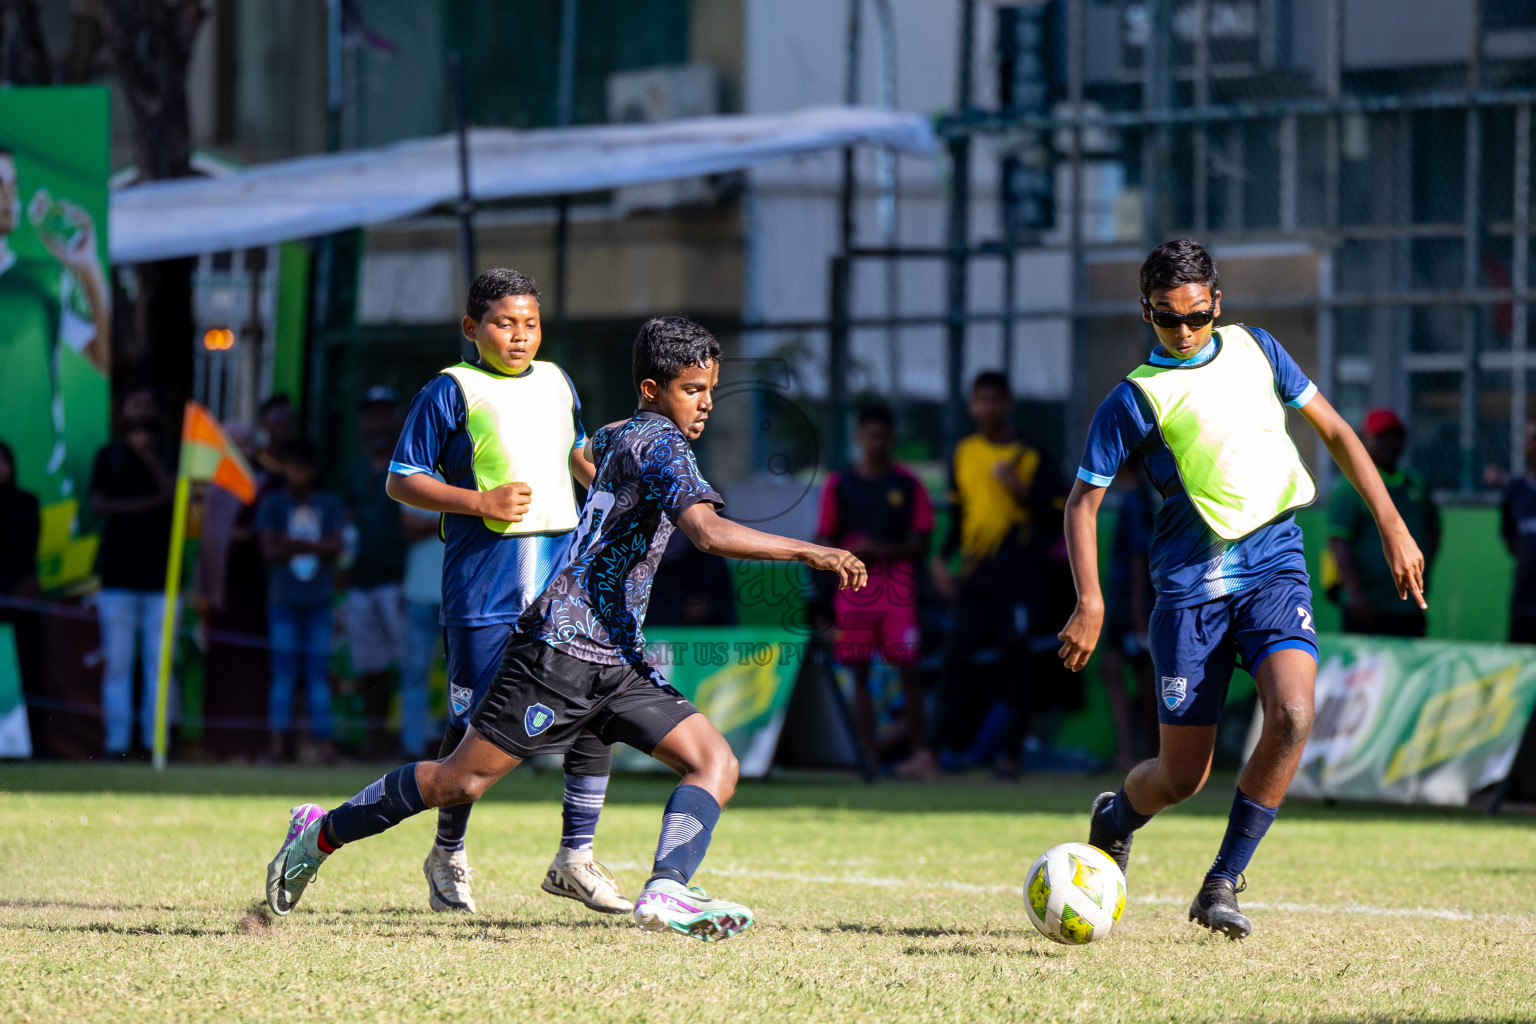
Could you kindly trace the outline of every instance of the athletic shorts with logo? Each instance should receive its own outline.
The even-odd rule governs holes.
[[[609,665],[593,663],[564,653],[533,637],[520,634],[512,638],[493,682],[471,716],[471,725],[505,753],[520,759],[562,751],[587,733],[607,744],[621,741],[647,754],[681,722],[699,711],[649,665]]]
[[[1310,583],[1305,576],[1287,573],[1274,576],[1256,586],[1192,607],[1152,611],[1150,623],[1150,647],[1157,679],[1158,713],[1160,722],[1172,725],[1213,725],[1220,719],[1234,667],[1241,667],[1252,675],[1267,656],[1279,650],[1300,649],[1317,658],[1317,643],[1313,620]]]

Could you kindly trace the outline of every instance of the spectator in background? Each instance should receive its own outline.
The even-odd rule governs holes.
[[[259,482],[258,502],[270,492],[282,489],[281,453],[294,438],[294,415],[291,400],[286,394],[276,393],[267,397],[260,405],[256,440],[255,467],[263,477]]]
[[[963,749],[992,705],[1002,700],[1009,713],[996,768],[1005,778],[1017,774],[1029,715],[1030,636],[1035,630],[1043,574],[1034,534],[1041,515],[1058,517],[1053,533],[1060,534],[1057,488],[1036,488],[1044,453],[1018,436],[1012,424],[1013,404],[1006,376],[989,370],[975,377],[967,409],[979,428],[956,445],[951,464],[951,519],[941,554],[930,568],[938,592],[952,603],[953,626],[946,650],[932,741],[938,751]],[[897,770],[900,776],[915,778],[932,777],[940,767],[935,748],[920,748]],[[975,655],[984,649],[997,660],[988,668],[979,669]],[[958,552],[962,560],[958,575],[951,573],[948,561]]]
[[[0,440],[0,623],[11,624],[16,648],[18,669],[24,692],[35,688],[36,681],[39,625],[37,612],[5,599],[35,600],[41,596],[37,575],[36,555],[40,534],[39,502],[35,496],[19,488],[16,478],[14,454],[9,444]]]
[[[868,567],[869,583],[862,591],[839,590],[832,596],[837,640],[833,656],[854,671],[853,713],[867,779],[878,773],[880,744],[876,735],[876,717],[869,676],[874,657],[899,669],[903,681],[905,734],[911,744],[923,742],[922,695],[915,668],[922,655],[918,605],[920,562],[927,553],[934,520],[929,494],[914,474],[891,459],[896,437],[894,414],[887,406],[871,406],[859,412],[856,434],[861,458],[845,470],[829,474],[823,491],[817,530],[818,542],[852,551]]]
[[[724,558],[699,551],[682,531],[674,531],[665,549],[655,577],[646,619],[648,626],[731,626],[737,623],[735,597],[729,565]]]
[[[356,550],[348,571],[349,582],[342,613],[351,663],[361,689],[368,726],[365,753],[372,758],[388,755],[382,722],[387,718],[392,687],[389,672],[392,665],[398,665],[404,641],[405,622],[401,586],[405,570],[406,546],[401,523],[401,506],[386,494],[391,458],[398,430],[396,410],[399,394],[392,388],[377,385],[366,390],[359,407],[359,437],[365,453],[351,461],[346,475],[345,498],[356,533]]]
[[[1334,489],[1328,505],[1329,551],[1338,570],[1338,584],[1327,589],[1342,608],[1344,632],[1411,637],[1424,637],[1427,623],[1424,612],[1412,601],[1402,601],[1385,559],[1379,529],[1359,493],[1347,479],[1340,478]],[[1392,409],[1378,408],[1367,412],[1361,434],[1363,443],[1379,471],[1393,503],[1424,555],[1426,581],[1435,558],[1441,535],[1440,513],[1422,476],[1399,465],[1406,446],[1406,426]]]
[[[398,745],[405,759],[424,759],[427,755],[427,739],[441,734],[428,719],[429,680],[432,663],[442,637],[440,621],[444,547],[439,535],[439,514],[399,504],[400,531],[409,545],[406,557],[402,591],[405,613],[405,635],[401,666],[401,725]]]
[[[133,701],[133,670],[136,657],[141,667],[141,735],[145,748],[152,747],[156,682],[164,613],[164,593],[177,459],[177,449],[159,438],[161,422],[155,393],[147,387],[135,387],[123,396],[119,414],[120,437],[100,449],[95,457],[90,486],[91,510],[104,523],[95,568],[102,584],[97,603],[104,658],[102,693],[106,756],[124,757],[130,748]]]
[[[315,760],[326,762],[334,759],[330,713],[331,699],[328,668],[332,628],[333,564],[342,549],[345,509],[337,497],[314,489],[318,473],[318,455],[310,441],[291,441],[278,456],[285,487],[261,500],[254,519],[268,571],[268,613],[271,666],[268,717],[270,732],[268,761],[282,758],[284,740],[292,722],[297,678],[302,664],[306,687],[306,704]]]
[[[1116,484],[1121,496],[1113,529],[1107,586],[1105,590],[1105,621],[1100,666],[1105,684],[1116,738],[1115,770],[1128,771],[1145,757],[1157,755],[1158,738],[1153,665],[1148,644],[1150,615],[1156,598],[1150,576],[1150,550],[1160,501],[1145,475],[1140,455],[1134,452],[1117,473]],[[1126,684],[1125,669],[1128,665],[1137,684],[1134,704]],[[1137,744],[1138,733],[1144,742]]]
[[[1501,502],[1501,534],[1506,547],[1516,559],[1515,577],[1511,598],[1509,637],[1511,643],[1536,644],[1536,416],[1525,423],[1524,436],[1525,474],[1509,482]]]

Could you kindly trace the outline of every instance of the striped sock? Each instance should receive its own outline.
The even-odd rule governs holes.
[[[564,789],[562,809],[563,831],[560,846],[571,849],[590,849],[593,844],[597,823],[603,807],[609,780],[607,775],[593,776],[565,773],[564,778]]]
[[[720,818],[721,807],[709,792],[697,786],[681,785],[675,789],[666,806],[651,879],[668,878],[687,884],[702,862],[707,852],[713,828]]]

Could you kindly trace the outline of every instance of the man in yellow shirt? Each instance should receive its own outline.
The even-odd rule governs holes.
[[[1004,775],[1016,775],[1029,712],[1029,643],[1038,613],[1043,578],[1038,523],[1050,515],[1052,499],[1061,496],[1044,480],[1049,474],[1042,452],[1019,436],[1012,426],[1013,404],[1007,379],[1000,371],[985,371],[975,378],[967,407],[978,429],[957,444],[951,462],[951,517],[943,549],[930,568],[938,591],[952,603],[953,625],[947,649],[931,746],[918,749],[900,770],[905,777],[932,777],[940,769],[936,751],[964,749],[979,722],[1000,698],[1010,711],[996,768]],[[961,556],[958,572],[950,570],[955,554]]]

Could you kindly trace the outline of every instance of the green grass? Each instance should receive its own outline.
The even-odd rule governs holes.
[[[428,912],[419,868],[433,828],[428,814],[333,857],[291,918],[271,922],[253,912],[291,804],[307,798],[331,805],[372,779],[373,770],[293,771],[182,767],[158,776],[146,769],[19,765],[0,768],[0,1021],[659,1021],[1182,1021],[1531,1020],[1536,1008],[1536,862],[1529,819],[1485,820],[1470,813],[1296,804],[1286,808],[1257,858],[1243,899],[1257,930],[1237,944],[1186,923],[1186,907],[1222,835],[1231,779],[1149,825],[1136,842],[1126,917],[1109,939],[1080,949],[1052,945],[1029,926],[1019,891],[1027,865],[1046,846],[1083,837],[1087,802],[1112,781],[1033,777],[1021,785],[862,786],[816,779],[747,784],[723,819],[698,884],[755,908],[757,928],[719,946],[639,932],[626,918],[603,918],[537,891],[559,828],[559,776],[509,777],[475,813],[470,840],[481,913],[473,918]],[[643,881],[668,786],[659,779],[617,779],[599,833],[599,852],[631,891]]]

